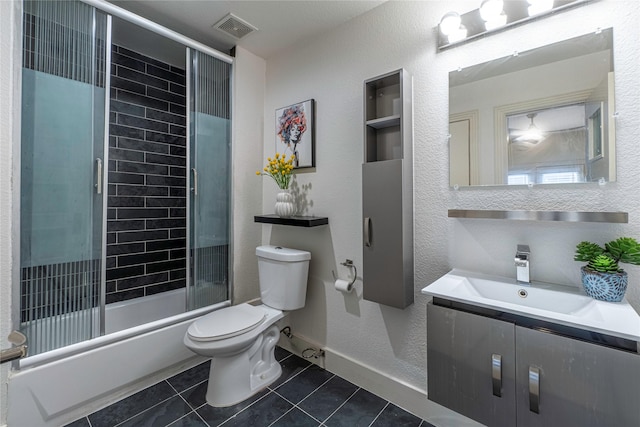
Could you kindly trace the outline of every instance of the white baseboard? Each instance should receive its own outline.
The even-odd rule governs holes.
[[[466,417],[433,402],[428,400],[426,390],[422,390],[412,385],[391,377],[386,374],[327,347],[323,348],[325,354],[324,358],[316,359],[311,358],[306,360],[316,364],[366,390],[427,421],[437,427],[481,427],[482,425]],[[317,345],[304,337],[296,335],[292,339],[280,338],[279,345],[295,354],[300,355],[304,348],[312,347],[321,348]]]

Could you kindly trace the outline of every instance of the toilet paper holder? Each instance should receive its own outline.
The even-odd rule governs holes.
[[[346,259],[345,262],[340,263],[340,264],[353,270],[353,278],[348,285],[350,289],[356,281],[357,279],[357,269],[352,260]],[[332,269],[332,273],[334,280],[334,281],[339,279],[338,278],[333,270]]]

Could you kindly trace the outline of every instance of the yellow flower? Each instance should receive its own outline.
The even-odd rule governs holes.
[[[260,171],[256,171],[256,175],[259,175],[257,176],[261,175]]]

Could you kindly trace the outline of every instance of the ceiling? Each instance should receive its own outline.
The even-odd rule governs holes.
[[[233,46],[237,45],[265,59],[300,41],[328,31],[382,4],[385,0],[332,1],[328,0],[304,1],[293,0],[277,1],[249,1],[239,0],[223,1],[211,0],[207,1],[197,0],[109,0],[109,2],[153,21],[161,25],[223,52],[228,53]],[[219,21],[230,13],[259,29],[238,40],[213,27]]]

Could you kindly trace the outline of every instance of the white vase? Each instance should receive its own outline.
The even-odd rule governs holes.
[[[296,207],[294,203],[292,194],[291,194],[289,189],[280,189],[276,197],[275,214],[281,217],[289,217],[294,215],[296,211]]]

